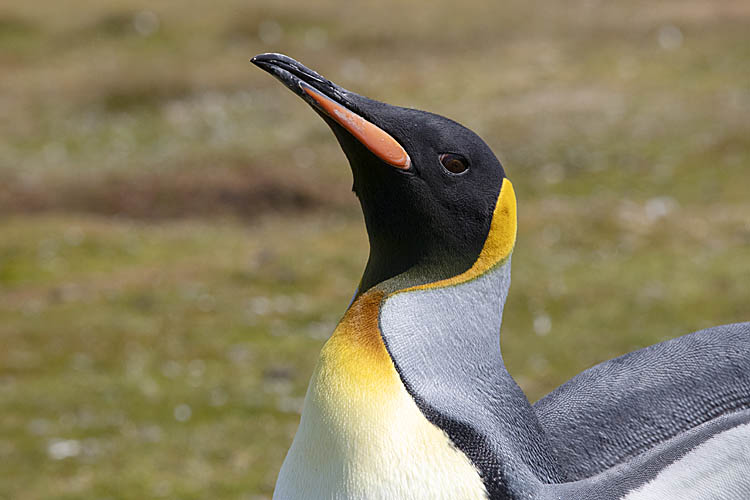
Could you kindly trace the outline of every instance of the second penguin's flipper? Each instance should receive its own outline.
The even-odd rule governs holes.
[[[533,405],[568,481],[573,481],[597,474],[703,423],[740,410],[750,408],[750,323],[739,323],[707,329],[644,348],[592,367],[573,378]]]

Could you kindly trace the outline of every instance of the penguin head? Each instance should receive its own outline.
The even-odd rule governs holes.
[[[390,105],[355,94],[333,83],[287,56],[271,53],[253,57],[252,62],[273,75],[309,104],[331,127],[349,161],[353,175],[353,189],[360,200],[370,243],[370,255],[358,293],[378,285],[389,291],[452,277],[470,268],[482,251],[505,176],[502,166],[486,143],[472,131],[449,119],[432,113]]]

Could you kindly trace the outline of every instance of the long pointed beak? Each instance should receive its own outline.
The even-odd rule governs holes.
[[[274,76],[302,99],[346,130],[382,161],[396,168],[407,170],[412,164],[407,152],[389,133],[366,119],[358,112],[355,104],[347,96],[352,94],[291,58],[282,54],[268,53],[253,57],[251,62]]]

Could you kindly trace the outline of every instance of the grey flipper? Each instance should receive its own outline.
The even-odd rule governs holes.
[[[750,323],[739,323],[706,329],[633,352],[592,367],[573,378],[536,403],[534,409],[548,437],[563,473],[568,481],[589,477],[604,471],[691,429],[722,416],[750,408]]]
[[[574,482],[543,486],[539,499],[574,500],[746,500],[750,497],[750,410],[741,410],[715,419],[693,428],[657,445],[639,455],[589,478]]]

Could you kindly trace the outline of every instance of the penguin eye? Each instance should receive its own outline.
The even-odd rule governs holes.
[[[468,161],[462,156],[457,154],[451,153],[444,153],[439,156],[440,162],[447,171],[454,174],[460,174],[465,172],[468,168]]]

